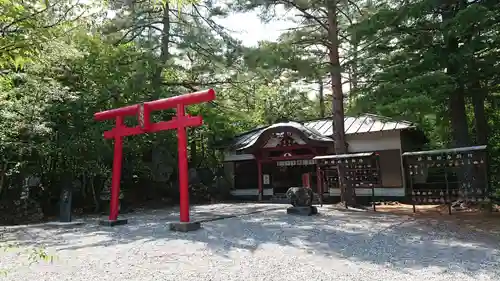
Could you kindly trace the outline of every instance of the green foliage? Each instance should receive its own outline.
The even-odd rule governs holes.
[[[15,44],[15,49],[2,52],[0,58],[0,167],[0,174],[5,180],[1,183],[0,194],[6,197],[6,187],[20,189],[23,177],[34,173],[42,176],[40,204],[45,206],[58,197],[62,179],[68,175],[81,181],[83,187],[76,196],[82,196],[86,205],[98,205],[98,198],[104,182],[110,175],[113,151],[112,142],[103,139],[102,132],[112,128],[112,122],[96,122],[91,118],[95,112],[212,87],[217,91],[217,99],[214,103],[195,105],[188,108],[189,113],[203,115],[204,126],[189,130],[191,165],[213,168],[220,166],[220,154],[217,149],[219,142],[261,124],[284,119],[306,119],[314,116],[314,105],[305,92],[293,87],[295,78],[278,70],[281,66],[271,59],[275,51],[270,49],[269,65],[252,64],[250,57],[261,51],[244,47],[213,20],[213,16],[224,16],[229,11],[209,1],[133,1],[126,4],[113,2],[74,7],[72,2],[64,2],[30,5],[13,0],[1,2],[9,12],[1,17],[0,28],[7,30],[12,22],[27,34],[21,35],[13,31],[11,35],[0,38],[2,44]],[[176,137],[171,131],[159,134],[126,138],[124,150],[124,190],[142,180],[152,186],[158,174],[176,175]],[[156,121],[171,118],[171,111],[152,116]],[[175,185],[176,178],[167,176],[168,184],[160,184],[165,189]],[[165,155],[161,161],[150,159],[157,154]],[[125,123],[133,127],[137,121],[132,118]],[[34,44],[25,45],[23,40],[28,40]],[[116,16],[106,17],[107,12],[111,12]],[[297,64],[296,69],[305,67]]]
[[[481,54],[489,48],[481,42],[496,41],[496,34],[489,32],[496,28],[491,20],[495,17],[495,11],[488,11],[485,4],[471,4],[457,11],[454,17],[442,21],[439,16],[444,11],[439,9],[437,2],[422,0],[396,6],[384,2],[376,13],[356,26],[355,30],[362,40],[371,45],[365,49],[361,72],[366,81],[357,93],[357,106],[364,110],[368,108],[391,115],[397,115],[421,123],[429,119],[435,119],[434,114],[445,115],[448,97],[459,87],[470,87],[477,78],[483,84],[477,70],[472,67],[483,61]],[[445,39],[451,34],[456,37],[459,43],[458,52],[451,53]],[[452,75],[447,69],[451,60],[459,62],[461,71]],[[484,70],[490,66],[483,62]],[[485,75],[489,79],[496,79],[491,76]]]
[[[85,16],[90,5],[68,0],[56,1],[34,1],[0,0],[1,11],[0,22],[0,31],[2,35],[0,38],[0,67],[12,66],[16,68],[21,68],[35,56],[40,54],[45,44],[49,42],[63,33],[75,23]]]
[[[500,38],[498,22],[500,6],[492,1],[458,2],[448,5],[442,5],[436,1],[420,0],[395,4],[388,1],[378,1],[377,11],[352,27],[365,47],[360,57],[360,74],[363,78],[360,87],[353,92],[355,101],[352,111],[373,111],[388,116],[396,116],[420,123],[432,141],[431,145],[435,147],[451,146],[455,143],[484,143],[487,135],[492,158],[492,173],[494,185],[498,180],[496,176],[498,170],[499,150],[496,100],[499,77],[497,63],[500,52],[495,46]],[[464,126],[469,128],[461,135],[455,134]],[[465,116],[459,110],[461,102],[466,109]],[[459,124],[462,117],[469,122]],[[468,130],[471,137],[467,136]]]
[[[17,176],[36,173],[43,176],[44,196],[51,198],[58,197],[58,187],[64,174],[83,180],[81,194],[95,206],[102,179],[109,177],[112,159],[112,143],[103,139],[102,132],[112,127],[111,122],[94,122],[91,117],[95,112],[212,87],[217,91],[217,101],[188,107],[189,113],[203,115],[205,126],[189,130],[191,165],[215,168],[221,163],[217,143],[256,126],[283,120],[302,120],[318,117],[322,106],[330,116],[332,70],[328,50],[332,43],[327,31],[327,0],[290,1],[237,1],[225,6],[206,0],[138,1],[77,4],[73,1],[23,2],[12,0],[1,0],[0,32],[0,161],[1,176],[7,177],[0,189],[10,186],[20,186]],[[494,1],[468,2],[462,6],[445,7],[432,0],[401,2],[379,0],[375,1],[340,1],[337,8],[343,81],[349,88],[345,103],[350,113],[373,113],[418,122],[431,140],[431,147],[448,146],[452,141],[454,107],[450,105],[450,100],[463,92],[469,131],[472,141],[478,141],[483,131],[476,123],[476,109],[483,109],[487,118],[489,143],[493,157],[492,172],[497,175],[500,151],[499,115],[497,110],[500,75],[497,63],[499,55],[499,5]],[[127,138],[125,142],[124,182],[147,178],[148,187],[163,164],[163,172],[176,166],[176,139],[172,132]],[[236,11],[261,10],[263,18],[269,19],[279,4],[296,15],[296,28],[284,32],[277,42],[262,42],[256,47],[245,47],[214,19]],[[321,83],[325,88],[323,106],[311,96],[320,95],[315,88]],[[172,111],[153,116],[155,120],[170,119]],[[148,159],[160,154],[165,156],[161,163]],[[169,178],[165,186],[174,186],[175,178]],[[484,103],[482,107],[476,103],[477,96]],[[136,120],[125,120],[132,127]]]

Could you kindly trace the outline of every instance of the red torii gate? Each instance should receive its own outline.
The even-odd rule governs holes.
[[[180,194],[180,224],[171,224],[171,229],[185,231],[194,230],[200,227],[200,223],[190,223],[189,210],[188,173],[187,150],[187,142],[186,127],[191,127],[203,125],[203,120],[201,116],[192,116],[186,115],[185,106],[205,102],[211,101],[215,99],[215,92],[212,88],[208,90],[202,91],[177,96],[114,109],[100,112],[93,114],[96,121],[115,119],[115,127],[111,130],[104,132],[104,139],[114,139],[114,152],[112,174],[112,182],[109,220],[100,222],[101,225],[113,226],[128,223],[125,219],[118,219],[118,212],[122,159],[123,137],[128,136],[167,130],[177,129],[178,149],[179,184]],[[167,110],[166,109],[176,108],[176,115],[171,121],[163,121],[156,123],[151,123],[150,116],[153,111]],[[139,125],[134,127],[126,127],[123,120],[127,116],[137,116]]]

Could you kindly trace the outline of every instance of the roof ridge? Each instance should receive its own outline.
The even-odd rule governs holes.
[[[383,120],[387,122],[391,122],[407,123],[410,125],[414,125],[414,122],[413,122],[406,120],[398,120],[397,118],[380,115],[371,113],[367,113],[362,115],[367,116],[378,118],[381,122]]]
[[[402,122],[406,123],[410,125],[414,125],[414,122],[413,122],[406,120],[399,120],[393,117],[391,117],[370,113],[364,113],[362,114],[354,115],[350,116],[344,115],[344,118],[350,118],[371,117],[376,118],[380,121],[387,122]],[[329,119],[334,117],[332,116],[326,116],[328,117],[309,119],[303,121],[299,123],[304,123],[317,121],[326,120],[331,120]]]
[[[319,118],[310,119],[306,120],[303,121],[303,123],[316,121],[327,120],[333,119],[333,115],[331,116],[327,116]],[[376,116],[375,114],[371,114],[367,113],[368,114],[349,115],[345,115],[344,113],[344,118],[357,118],[359,117],[371,115],[375,117]],[[379,116],[382,117],[384,116]]]

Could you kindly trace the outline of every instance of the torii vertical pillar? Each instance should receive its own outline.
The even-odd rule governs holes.
[[[118,134],[114,136],[114,152],[113,156],[112,177],[111,195],[110,202],[110,208],[109,221],[113,221],[115,225],[126,224],[127,220],[124,219],[118,220],[119,201],[120,189],[121,174],[122,166],[123,144],[123,137]],[[116,128],[120,128],[124,127],[123,116],[116,116]]]
[[[179,177],[180,199],[180,223],[187,223],[190,221],[189,214],[189,207],[188,174],[187,149],[187,139],[186,128],[183,126],[177,126],[178,148],[178,159]],[[177,118],[179,119],[185,117],[185,110],[184,105],[179,104],[177,107]]]

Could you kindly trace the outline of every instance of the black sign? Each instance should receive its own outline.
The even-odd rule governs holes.
[[[490,201],[490,194],[488,186],[487,166],[486,162],[487,154],[486,146],[476,147],[451,149],[403,153],[405,171],[407,176],[407,181],[411,190],[412,200],[414,204],[450,204],[455,201],[460,200],[464,200],[475,203]],[[448,211],[451,213],[451,206]]]
[[[61,222],[71,222],[72,204],[72,193],[73,189],[70,183],[71,182],[66,182],[66,183],[61,191],[60,201],[59,206],[60,204],[60,211],[59,218]]]

